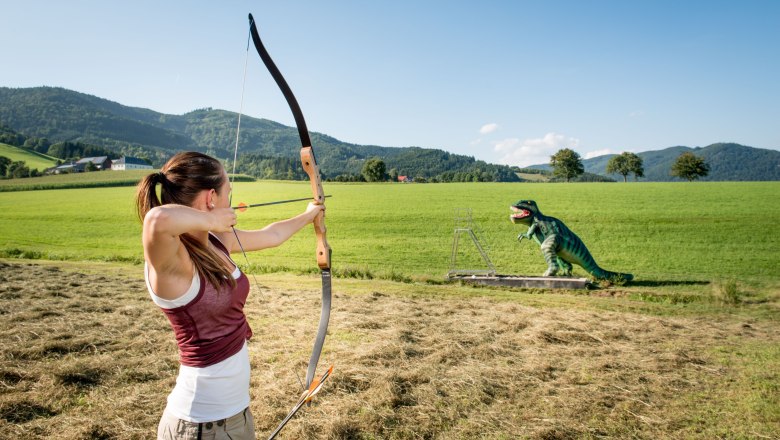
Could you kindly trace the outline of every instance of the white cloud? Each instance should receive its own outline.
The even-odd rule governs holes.
[[[480,128],[479,132],[484,135],[485,134],[491,133],[497,130],[498,128],[498,124],[496,123],[489,123],[484,125]]]
[[[503,140],[494,142],[494,151],[506,154],[507,152],[511,152],[520,145],[521,141],[519,138],[508,138]]]
[[[494,150],[501,156],[498,161],[499,163],[513,166],[525,166],[549,163],[550,157],[562,148],[568,148],[575,149],[579,144],[579,139],[551,132],[546,134],[543,138],[537,138],[521,140],[518,138],[509,138],[494,143]]]
[[[615,152],[607,148],[603,149],[597,150],[594,151],[586,152],[583,157],[584,159],[588,159],[592,158],[609,154],[615,154]]]

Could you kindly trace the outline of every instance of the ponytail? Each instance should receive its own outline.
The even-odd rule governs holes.
[[[153,208],[162,205],[157,195],[156,189],[156,185],[166,179],[163,172],[157,172],[145,176],[139,183],[136,190],[136,211],[140,221],[143,223],[146,214]]]
[[[177,153],[162,167],[161,171],[147,175],[139,182],[136,192],[136,211],[141,223],[151,209],[166,204],[175,204],[191,206],[200,191],[212,189],[219,191],[225,179],[222,166],[216,159],[201,153],[193,152]],[[185,232],[179,238],[186,249],[198,273],[209,283],[216,287],[224,285],[235,287],[236,283],[232,276],[232,271],[220,257],[208,246]],[[160,184],[160,197],[158,197],[156,187]]]

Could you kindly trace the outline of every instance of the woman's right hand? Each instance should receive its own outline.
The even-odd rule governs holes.
[[[216,208],[210,211],[212,217],[213,225],[210,230],[216,232],[230,232],[237,222],[237,217],[234,210],[231,208]]]

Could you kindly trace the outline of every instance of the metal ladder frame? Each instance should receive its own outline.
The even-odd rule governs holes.
[[[448,273],[448,277],[463,275],[477,275],[494,276],[497,270],[487,254],[487,248],[483,246],[474,230],[478,229],[473,221],[471,208],[455,208],[454,224],[455,223],[453,242],[450,261],[450,269]],[[477,269],[458,269],[457,264],[458,244],[459,246],[460,237],[463,233],[467,233],[472,240],[486,265],[488,269],[475,270]]]

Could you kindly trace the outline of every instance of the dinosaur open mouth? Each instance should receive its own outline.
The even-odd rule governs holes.
[[[515,212],[509,216],[513,219],[521,219],[527,217],[531,215],[531,212],[525,209],[520,208],[515,206],[511,206],[511,210]]]

